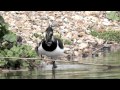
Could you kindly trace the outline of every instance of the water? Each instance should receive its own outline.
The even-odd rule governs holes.
[[[37,69],[33,71],[20,71],[8,72],[4,72],[0,73],[0,79],[119,79],[120,77],[120,51],[116,51],[118,52],[104,53],[102,53],[100,57],[88,58],[81,59],[80,62],[84,63],[85,64],[69,63],[60,63],[58,64],[58,68],[55,70],[51,70],[52,65],[45,66],[47,67],[42,70],[41,69],[39,70]],[[112,66],[114,67],[109,67]]]

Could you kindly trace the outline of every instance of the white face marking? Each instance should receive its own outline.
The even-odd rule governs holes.
[[[64,53],[64,49],[60,49],[58,46],[58,40],[57,43],[57,48],[53,51],[49,52],[51,51],[46,51],[42,48],[42,44],[40,45],[38,49],[38,53],[42,55],[46,55],[50,57],[56,57],[62,55]]]
[[[46,40],[45,36],[46,38],[46,33],[44,31],[43,35]]]
[[[54,41],[54,37],[52,35],[52,41]]]

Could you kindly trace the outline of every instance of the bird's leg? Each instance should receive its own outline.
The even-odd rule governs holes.
[[[52,61],[53,66],[52,69],[58,68],[57,67],[57,66],[55,62],[56,61]]]
[[[58,68],[57,67],[57,66],[55,62],[56,61],[53,61],[51,62],[53,66],[52,69]],[[50,58],[53,59],[53,57]]]

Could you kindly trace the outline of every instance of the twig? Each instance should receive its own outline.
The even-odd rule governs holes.
[[[108,41],[107,41],[102,45],[100,46],[102,47],[100,47],[94,51],[93,52],[92,54],[96,53],[98,51],[104,47],[104,44],[107,44]]]
[[[114,67],[120,67],[120,65],[116,66],[118,65],[111,65],[101,64],[87,63],[80,63],[79,61],[75,61],[61,60],[54,60],[57,62],[61,61],[60,62],[72,63],[70,62],[74,63],[75,63],[75,62],[79,64],[88,65],[101,66]],[[26,58],[12,57],[0,57],[0,59],[17,59],[30,60],[41,60],[42,62],[43,58],[42,60],[39,58]],[[52,61],[52,59],[43,59],[46,61]]]
[[[39,60],[41,58],[25,58],[13,57],[0,57],[0,59],[22,59],[35,60]]]
[[[18,59],[29,60],[42,60],[39,58],[26,58],[14,57],[0,57],[0,59]],[[43,59],[41,59],[46,61],[52,61],[52,59]],[[54,60],[57,61],[68,61],[66,60]],[[69,60],[68,62],[70,62]]]
[[[94,54],[102,48],[104,47],[104,45],[92,52],[92,54]]]

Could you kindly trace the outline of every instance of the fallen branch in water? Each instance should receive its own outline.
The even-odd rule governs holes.
[[[14,70],[13,70],[4,69],[0,71],[5,73],[10,72],[23,71],[21,72],[25,71],[29,71],[30,70],[26,69]]]
[[[0,57],[0,59],[24,59],[35,60],[39,60],[41,58],[25,58],[13,57]]]
[[[56,62],[60,62],[73,63],[79,64],[88,65],[101,66],[105,66],[109,68],[120,67],[120,65],[110,65],[102,64],[88,63],[82,63],[78,61],[74,61],[62,60],[55,60]],[[39,60],[43,61],[42,60],[48,61],[52,61],[52,59],[43,59],[41,60],[41,58],[26,58],[12,57],[0,57],[0,59],[15,59],[28,60]]]
[[[14,57],[0,57],[0,59],[15,59],[28,60],[41,60],[42,61],[43,60],[48,61],[52,61],[52,59],[47,59],[41,58],[43,59],[39,58],[26,58]],[[57,61],[69,62],[71,61],[65,60],[54,60]]]

